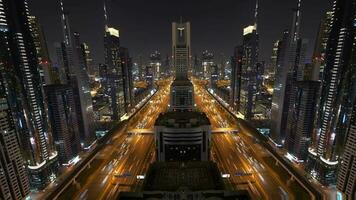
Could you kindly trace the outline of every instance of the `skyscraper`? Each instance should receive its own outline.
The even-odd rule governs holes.
[[[300,81],[296,83],[296,93],[294,103],[289,109],[292,112],[288,114],[287,128],[285,147],[288,151],[291,154],[295,157],[298,162],[306,160],[308,153],[308,148],[311,142],[311,138],[314,126],[314,116],[315,116],[317,100],[320,82],[316,81]]]
[[[64,6],[62,1],[60,1],[61,12],[61,16],[63,32],[63,36],[64,40],[61,46],[62,50],[57,52],[62,53],[61,58],[64,60],[60,62],[64,65],[62,66],[64,69],[66,79],[64,83],[69,84],[73,87],[73,92],[75,103],[75,111],[78,117],[79,129],[82,147],[85,149],[89,148],[95,141],[95,128],[94,115],[92,103],[92,99],[90,94],[89,79],[87,73],[85,69],[85,63],[82,53],[81,55],[80,38],[79,33],[72,33],[71,28],[69,22],[69,12],[65,11]]]
[[[185,22],[183,23],[182,21],[178,23],[173,21],[172,25],[172,54],[174,58],[173,60],[173,64],[175,68],[176,74],[175,74],[177,79],[179,80],[183,80],[188,79],[188,70],[190,66],[191,46],[191,45],[190,22]]]
[[[231,94],[230,101],[231,99],[230,106],[232,107],[237,111],[239,111],[240,105],[241,82],[242,59],[243,55],[243,47],[241,46],[237,46],[236,48],[235,46],[234,54],[231,58],[231,72],[232,70],[231,77],[231,81],[230,79],[231,87]]]
[[[316,81],[317,80],[322,80],[323,78],[323,74],[326,62],[325,61],[325,57],[327,45],[327,42],[332,24],[331,23],[333,12],[329,11],[327,11],[323,20],[321,21],[316,40],[314,48],[312,64],[313,69],[312,74],[312,80]]]
[[[258,0],[256,0],[255,17],[255,21],[254,25],[251,25],[244,28],[243,33],[243,42],[242,46],[243,50],[242,62],[241,75],[241,79],[240,102],[240,106],[239,110],[245,117],[245,119],[250,119],[254,117],[255,106],[256,102],[257,88],[257,70],[259,47],[259,39],[257,27],[258,7]]]
[[[83,56],[85,69],[88,74],[88,75],[92,80],[97,74],[98,76],[98,71],[96,67],[94,65],[89,46],[87,43],[81,43],[81,52]]]
[[[44,32],[38,20],[35,16],[29,16],[29,24],[31,29],[32,37],[33,37],[39,64],[40,75],[43,83],[45,85],[51,84],[52,80],[50,79],[54,79],[53,74],[52,66],[50,61],[48,49]]]
[[[129,111],[132,107],[134,104],[133,89],[132,68],[132,58],[130,57],[128,48],[122,47],[121,46],[119,50],[120,54],[120,67],[122,76],[122,80],[123,84],[122,88],[124,95],[125,109],[125,113],[129,112]]]
[[[12,109],[11,111],[11,104],[16,104],[16,98],[12,98],[17,95],[12,88],[18,83],[15,83],[10,79],[13,68],[11,64],[10,52],[8,50],[8,27],[5,12],[4,2],[0,0],[0,142],[0,161],[0,199],[24,199],[30,191],[30,187],[28,177],[21,152],[18,135],[15,122],[16,118]]]
[[[355,59],[356,13],[356,5],[354,0],[336,0],[333,4],[331,27],[327,44],[325,59],[326,63],[323,74],[322,88],[320,98],[316,136],[313,147],[309,149],[309,164],[308,168],[313,176],[317,178],[322,184],[335,184],[336,180],[336,172],[344,147],[345,138],[350,121],[350,117],[355,100],[355,91],[353,91],[354,86],[356,63]]]
[[[201,66],[203,73],[203,77],[206,79],[210,80],[211,76],[211,69],[214,63],[214,54],[206,50],[202,52],[201,61],[202,68]]]
[[[110,110],[112,114],[112,120],[118,120],[126,113],[130,110],[134,103],[133,92],[132,67],[132,60],[129,54],[128,49],[120,45],[120,41],[119,30],[108,26],[107,16],[106,9],[106,4],[104,4],[105,31],[104,38],[105,60],[105,64],[107,67],[107,87],[106,91],[110,99],[111,104],[110,106]]]
[[[150,61],[149,65],[151,65],[153,69],[154,74],[154,78],[157,79],[159,79],[162,71],[162,66],[161,55],[158,51],[154,51],[156,52],[151,53],[149,57]]]
[[[78,122],[76,113],[72,111],[75,110],[75,105],[74,101],[72,88],[68,85],[49,85],[45,87],[45,91],[46,97],[48,104],[49,120],[51,124],[52,133],[54,142],[57,150],[59,154],[59,160],[61,164],[66,164],[73,158],[78,155],[81,149]]]
[[[278,146],[283,145],[285,141],[286,127],[289,109],[289,106],[293,101],[296,91],[295,82],[303,80],[304,69],[304,65],[307,41],[300,38],[301,8],[301,0],[298,0],[297,7],[294,11],[293,23],[290,32],[284,31],[280,53],[280,59],[277,65],[275,86],[272,100],[271,119],[271,138]]]
[[[180,23],[174,22],[172,24],[172,45],[173,65],[175,70],[175,74],[176,78],[172,84],[171,88],[170,109],[177,110],[188,110],[193,108],[194,104],[193,91],[193,87],[192,83],[188,80],[188,71],[190,64],[191,47],[190,34],[190,22],[183,23],[182,20]]]
[[[1,14],[7,20],[2,20],[1,29],[7,33],[3,43],[8,45],[7,51],[11,55],[4,62],[14,64],[9,66],[8,70],[2,71],[8,77],[12,77],[12,79],[18,81],[11,86],[11,92],[8,93],[11,110],[14,116],[14,122],[20,137],[22,153],[30,176],[30,182],[32,187],[40,189],[44,188],[56,175],[56,171],[58,166],[57,157],[57,153],[53,148],[51,141],[51,135],[48,128],[47,117],[47,112],[45,108],[43,93],[42,82],[38,67],[38,59],[33,37],[29,23],[29,13],[27,1],[19,0],[3,0],[0,5],[3,8]],[[6,48],[6,46],[1,45],[2,48]]]
[[[346,136],[346,142],[343,153],[342,158],[342,159],[338,172],[337,189],[344,193],[346,197],[346,199],[350,200],[356,198],[356,159],[355,155],[356,149],[355,143],[356,145],[356,106],[355,104],[352,113],[350,127],[348,127],[348,132]]]

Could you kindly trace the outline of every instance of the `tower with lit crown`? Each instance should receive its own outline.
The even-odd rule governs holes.
[[[179,23],[175,22],[172,23],[172,48],[173,62],[173,66],[175,70],[175,79],[171,86],[171,90],[170,109],[175,110],[189,110],[193,109],[194,104],[193,91],[193,86],[188,77],[188,70],[190,66],[191,46],[190,22],[182,22],[182,19]]]

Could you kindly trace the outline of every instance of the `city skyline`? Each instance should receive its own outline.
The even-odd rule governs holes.
[[[181,0],[168,3],[161,0],[145,3],[102,0],[93,13],[89,11],[95,3],[72,2],[61,0],[51,3],[60,13],[52,12],[44,21],[51,20],[55,34],[46,32],[46,22],[42,23],[42,17],[32,11],[44,10],[45,3],[34,6],[27,0],[0,0],[0,200],[25,200],[112,199],[124,200],[167,199],[267,199],[356,200],[356,86],[356,0],[332,0],[323,11],[310,13],[320,0],[291,0],[290,8],[285,8],[289,1],[266,4],[269,0],[257,0],[245,1],[206,2]],[[262,15],[271,10],[284,20],[277,20]],[[80,29],[87,23],[91,24],[90,32]],[[282,29],[278,23],[288,19],[288,23]],[[134,26],[142,28],[143,32],[132,30]],[[318,24],[308,28],[317,18]],[[244,24],[236,27],[236,19]],[[227,18],[216,27],[214,23]],[[139,38],[141,33],[145,34],[144,41]],[[239,28],[239,33],[234,33],[233,28]],[[221,28],[229,24],[230,30]],[[91,23],[94,18],[101,23]],[[123,27],[120,20],[126,19]],[[50,41],[59,34],[55,42]],[[76,18],[80,15],[90,17]]]
[[[169,43],[171,42],[169,24],[173,21],[179,21],[180,17],[192,23],[192,38],[195,42],[192,48],[192,55],[199,54],[205,50],[214,50],[215,55],[222,53],[226,56],[229,56],[235,45],[242,42],[241,30],[253,22],[254,18],[255,1],[241,1],[225,0],[221,2],[206,2],[185,0],[180,3],[186,8],[179,10],[174,9],[169,12],[165,8],[179,6],[180,1],[172,1],[168,2],[160,0],[153,1],[144,6],[136,6],[144,2],[136,1],[127,1],[107,0],[108,19],[111,25],[120,30],[120,35],[126,39],[121,41],[123,45],[131,48],[136,63],[140,55],[148,61],[149,53],[158,50],[165,56],[171,54]],[[103,40],[101,31],[94,31],[92,27],[104,27],[104,19],[103,8],[103,0],[84,2],[78,1],[64,1],[66,8],[70,11],[73,30],[82,33],[82,37],[93,49],[93,58],[96,63],[104,63],[104,57],[99,53],[104,50],[102,46]],[[262,49],[260,59],[267,61],[270,56],[270,49],[275,39],[280,37],[283,30],[290,27],[290,23],[292,19],[292,10],[295,6],[295,0],[280,1],[268,0],[260,1],[259,13],[259,29]],[[33,0],[29,6],[42,9],[31,9],[31,13],[39,18],[47,37],[51,56],[53,59],[53,43],[61,40],[61,34],[56,31],[60,26],[60,18],[59,1],[52,2],[41,0]],[[317,28],[325,12],[330,8],[331,2],[320,0],[303,1],[302,6],[303,11],[301,34],[303,38],[307,38],[313,44],[317,34]],[[313,48],[311,44],[308,49],[308,59],[312,54]],[[201,10],[207,13],[215,13],[206,15],[196,10]]]

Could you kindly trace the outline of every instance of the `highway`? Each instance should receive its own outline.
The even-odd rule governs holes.
[[[298,199],[296,194],[288,186],[286,181],[282,181],[276,172],[265,163],[265,158],[271,156],[248,131],[238,126],[236,120],[206,91],[202,82],[193,79],[194,90],[195,94],[195,102],[202,111],[206,113],[212,125],[212,129],[221,128],[229,128],[241,130],[236,134],[227,132],[219,134],[213,134],[211,142],[211,151],[212,159],[218,164],[220,171],[224,174],[230,174],[230,177],[226,181],[231,189],[249,189],[251,196],[255,199]]]
[[[265,158],[271,158],[271,154],[254,138],[250,132],[239,124],[236,119],[219,104],[204,88],[204,84],[199,81],[193,79],[194,90],[195,94],[195,102],[198,109],[206,113],[212,125],[214,132],[211,139],[211,158],[217,163],[220,170],[223,174],[228,174],[231,176],[225,179],[227,189],[233,190],[244,189],[248,189],[253,199],[301,199],[296,192],[291,190],[286,180],[282,180],[276,171],[267,164]],[[84,176],[76,185],[75,190],[71,189],[71,199],[115,199],[121,191],[138,191],[143,181],[139,180],[137,176],[145,174],[150,164],[155,160],[154,143],[154,137],[152,134],[132,133],[136,130],[152,130],[155,122],[159,114],[167,109],[169,101],[169,92],[171,80],[160,83],[160,88],[148,103],[132,118],[128,122],[126,129],[121,129],[114,135],[112,140],[96,155],[93,169]],[[62,195],[60,199],[68,199],[68,195]],[[238,133],[229,132],[229,130],[239,130]],[[219,133],[215,130],[220,130],[226,132]]]
[[[137,175],[144,175],[151,162],[155,161],[154,148],[154,138],[152,134],[129,134],[128,132],[133,129],[152,129],[155,121],[159,114],[167,109],[169,100],[169,93],[171,80],[160,81],[160,86],[158,91],[152,98],[134,117],[129,120],[126,128],[115,133],[113,137],[100,152],[98,152],[93,162],[95,166],[85,174],[80,177],[82,177],[75,187],[70,188],[68,192],[64,192],[59,199],[66,199],[70,196],[71,199],[114,199],[120,191],[133,191],[138,190],[142,181],[137,180]]]

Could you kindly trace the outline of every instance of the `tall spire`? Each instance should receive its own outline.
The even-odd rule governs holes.
[[[68,13],[64,8],[63,0],[60,0],[61,13],[61,17],[63,32],[64,43],[69,46],[71,45],[71,33],[69,24]]]
[[[255,13],[254,12],[255,23],[254,25],[255,27],[257,33],[258,19],[258,14],[259,4],[258,0],[256,0]]]
[[[291,31],[291,35],[293,40],[294,41],[298,40],[300,36],[300,32],[301,18],[301,4],[302,0],[298,0],[297,7],[294,11],[293,26]]]
[[[108,18],[106,6],[106,0],[103,0],[103,4],[104,14],[104,20],[105,32],[107,30],[108,26]]]

